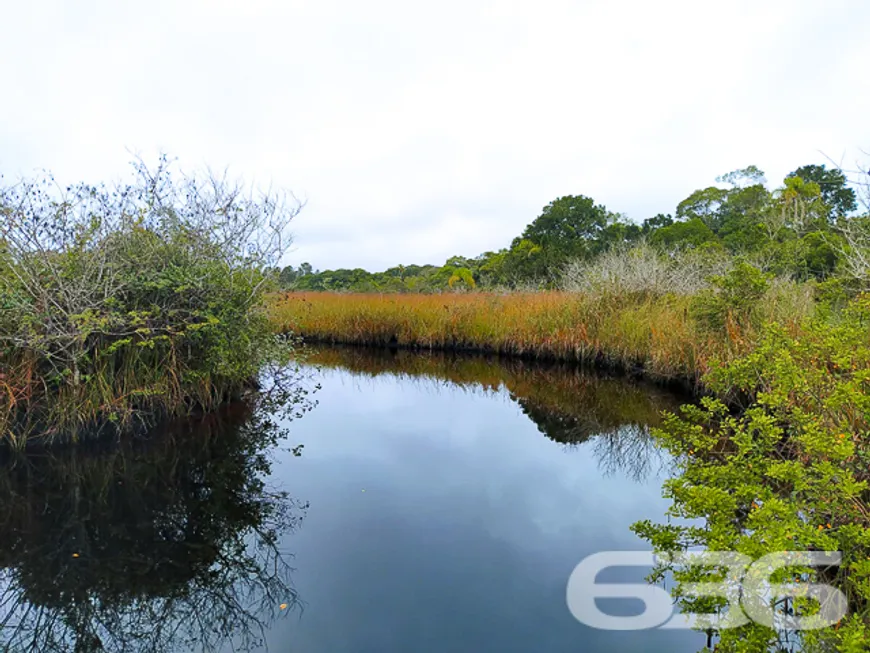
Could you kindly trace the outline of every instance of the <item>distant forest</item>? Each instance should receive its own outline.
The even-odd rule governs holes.
[[[568,263],[589,261],[606,252],[643,243],[669,256],[691,251],[704,256],[743,257],[764,271],[797,280],[824,279],[836,272],[849,245],[841,227],[854,219],[859,200],[842,170],[819,165],[805,165],[788,174],[779,188],[769,190],[763,172],[753,165],[716,178],[717,185],[699,189],[678,204],[673,214],[659,214],[637,223],[581,194],[555,198],[504,250],[484,252],[475,258],[452,256],[442,265],[399,265],[378,273],[359,269],[314,270],[309,263],[285,267],[278,272],[281,287],[290,290],[378,292],[431,292],[479,288],[558,288]]]

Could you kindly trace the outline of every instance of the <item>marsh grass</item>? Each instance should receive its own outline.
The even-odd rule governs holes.
[[[484,292],[413,295],[314,293],[289,293],[272,296],[268,310],[273,327],[281,332],[298,334],[309,341],[429,350],[477,351],[535,359],[580,363],[640,374],[657,381],[674,381],[698,390],[701,378],[716,360],[729,360],[750,350],[759,333],[752,325],[728,319],[725,328],[712,330],[692,317],[693,296],[666,294],[601,292],[583,293],[551,292],[488,293]],[[800,287],[773,284],[754,308],[761,323],[774,319],[797,328],[814,306]]]

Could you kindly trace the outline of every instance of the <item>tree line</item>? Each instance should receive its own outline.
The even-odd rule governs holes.
[[[592,260],[605,252],[645,242],[663,253],[672,255],[689,250],[712,256],[744,256],[766,272],[799,280],[826,279],[846,263],[843,258],[850,245],[846,227],[857,220],[858,198],[842,170],[821,165],[805,165],[788,174],[780,187],[769,190],[763,172],[753,165],[718,177],[715,185],[697,190],[678,204],[673,214],[659,214],[637,223],[584,195],[569,195],[552,200],[508,247],[474,257],[452,256],[442,265],[399,265],[377,273],[358,268],[316,271],[308,262],[275,270],[282,288],[290,290],[375,292],[432,292],[478,288],[551,288],[559,286],[566,266],[571,262]]]

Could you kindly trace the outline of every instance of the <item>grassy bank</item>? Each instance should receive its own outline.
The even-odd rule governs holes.
[[[749,350],[759,331],[756,325],[773,318],[794,328],[813,310],[806,288],[770,286],[753,308],[756,320],[744,320],[728,315],[719,329],[698,317],[696,297],[675,295],[545,292],[525,293],[457,293],[426,295],[349,294],[327,293],[290,293],[273,296],[269,311],[272,323],[279,331],[296,333],[311,341],[438,350],[473,350],[532,358],[592,364],[639,372],[658,381],[681,381],[695,387],[716,360],[729,360]]]

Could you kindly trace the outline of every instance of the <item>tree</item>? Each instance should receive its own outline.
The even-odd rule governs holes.
[[[801,269],[798,270],[799,275],[805,278],[813,277],[819,279],[823,279],[829,276],[835,269],[840,259],[837,247],[841,242],[838,235],[816,231],[807,234],[802,238],[800,256],[798,263]]]
[[[668,226],[674,223],[674,220],[672,216],[668,214],[656,214],[658,215],[645,219],[641,226],[641,231],[643,235],[647,235],[660,228]]]
[[[626,217],[613,215],[609,223],[601,233],[597,241],[592,244],[593,251],[597,254],[601,253],[615,247],[619,247],[636,243],[643,235],[642,228],[638,225],[630,222]]]
[[[281,270],[278,277],[279,285],[283,288],[291,287],[299,275],[299,271],[295,270],[292,265],[288,265]]]
[[[828,208],[822,196],[820,186],[816,183],[799,176],[786,177],[784,187],[778,192],[779,208],[782,216],[781,220],[784,225],[799,233],[803,232],[812,224],[825,219]]]
[[[518,244],[521,240],[527,240],[536,245],[564,256],[586,256],[593,253],[595,241],[608,224],[609,214],[604,206],[596,204],[590,197],[581,196],[566,196],[556,199],[545,207],[540,216],[527,226],[520,238],[514,240],[514,245]]]
[[[771,210],[772,196],[764,185],[764,173],[754,165],[719,176],[716,182],[729,184],[731,188],[725,189],[713,186],[695,191],[678,205],[676,213],[677,219],[687,221],[698,220],[708,227],[729,251],[736,253],[753,252],[765,244],[764,225],[767,213]],[[668,231],[658,238],[671,241],[675,236],[690,235],[697,246],[701,231],[696,227],[689,229],[672,229],[665,227]]]
[[[448,286],[452,289],[457,287],[457,284],[468,289],[474,289],[476,286],[471,270],[465,267],[454,268],[448,280]]]
[[[743,253],[755,251],[764,244],[764,230],[763,225],[766,216],[772,209],[772,195],[763,184],[754,184],[743,187],[736,187],[728,191],[724,201],[719,209],[718,216],[719,229],[717,233],[728,250],[735,253]]]
[[[813,182],[819,186],[821,198],[829,210],[829,218],[842,217],[856,210],[858,205],[855,191],[847,186],[847,180],[843,172],[838,169],[827,169],[824,164],[803,166],[788,174],[787,179],[798,177],[807,182]]]
[[[765,175],[757,166],[751,165],[743,169],[740,169],[727,173],[716,178],[717,183],[727,183],[736,189],[744,187],[744,185],[764,185],[765,181]]]
[[[505,262],[508,250],[503,249],[498,252],[489,251],[477,257],[477,268],[480,282],[484,285],[499,285],[507,283],[504,272]]]
[[[452,256],[445,261],[445,266],[456,267],[464,267],[466,268],[473,267],[474,263],[474,260],[461,256]]]
[[[691,221],[695,219],[699,220],[715,232],[721,226],[719,209],[727,197],[728,191],[715,187],[708,187],[694,192],[687,198],[678,204],[676,211],[677,220]]]
[[[534,282],[555,283],[568,260],[575,258],[585,259],[605,249],[605,230],[619,221],[619,216],[609,213],[604,206],[596,204],[591,198],[580,195],[561,197],[548,204],[537,218],[527,226],[521,235],[514,240],[504,262],[504,270],[511,284]],[[621,237],[614,231],[610,236],[616,238]]]
[[[716,237],[712,230],[699,218],[693,218],[686,221],[676,223],[656,230],[649,239],[651,243],[666,249],[693,247],[698,247],[706,243],[716,242]]]
[[[512,286],[528,282],[536,282],[546,278],[548,270],[548,264],[543,247],[527,239],[515,241],[504,257],[501,266],[501,273],[505,283]]]
[[[766,209],[770,196],[764,185],[764,173],[754,165],[746,168],[733,171],[717,178],[716,182],[729,184],[732,188],[724,189],[713,186],[695,191],[678,205],[676,215],[678,220],[700,219],[717,234],[722,230],[733,232],[741,227],[731,223],[744,221],[743,217],[754,221]]]

